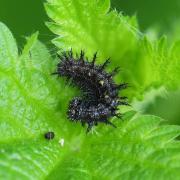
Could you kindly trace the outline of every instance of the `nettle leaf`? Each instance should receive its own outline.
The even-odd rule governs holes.
[[[15,41],[11,33],[5,25],[0,22],[0,132],[0,179],[70,179],[140,179],[178,179],[180,175],[180,143],[174,139],[180,135],[180,126],[164,125],[160,125],[163,119],[153,116],[146,116],[138,115],[132,111],[126,113],[123,117],[123,121],[115,118],[111,121],[117,125],[116,129],[103,125],[99,125],[92,133],[86,134],[84,129],[79,123],[75,124],[66,119],[67,104],[76,92],[67,86],[64,81],[50,75],[55,70],[57,62],[52,59],[46,47],[37,40],[38,33],[33,34],[31,37],[27,38],[27,42],[22,51],[22,53],[18,53],[18,49]],[[108,1],[98,1],[97,11],[103,14],[108,9],[109,5]],[[49,131],[55,132],[55,138],[49,141],[44,138],[44,134]],[[97,1],[91,1],[92,3],[85,6],[93,8]],[[68,6],[72,3],[64,3]]]
[[[74,92],[65,86],[64,82],[50,75],[54,68],[57,62],[51,58],[46,47],[37,40],[38,33],[33,34],[31,37],[27,38],[27,43],[19,56],[15,40],[6,26],[0,23],[0,85],[0,132],[0,179],[31,179],[35,180],[44,179],[117,179],[152,179],[156,178],[165,179],[177,179],[180,175],[180,150],[180,143],[174,139],[180,134],[180,126],[160,125],[163,119],[153,116],[143,116],[137,115],[132,111],[127,112],[123,117],[123,121],[116,119],[114,121],[118,128],[115,129],[111,127],[103,125],[99,125],[94,133],[86,134],[84,129],[78,124],[72,123],[66,119],[66,105]],[[52,130],[55,134],[55,138],[49,141],[44,138],[44,133]]]
[[[165,36],[159,40],[152,42],[143,34],[138,31],[138,27],[136,17],[131,17],[125,16],[115,10],[110,11],[110,1],[108,0],[51,0],[47,0],[45,6],[47,13],[52,20],[52,22],[48,22],[47,25],[57,36],[52,42],[59,48],[63,50],[67,50],[71,48],[78,53],[82,49],[86,51],[87,56],[91,58],[93,53],[97,51],[99,56],[99,63],[110,57],[112,61],[112,66],[120,66],[122,71],[117,78],[119,80],[124,81],[129,83],[131,87],[126,91],[130,99],[136,97],[141,98],[146,90],[152,87],[166,86],[168,88],[177,88],[180,84],[179,80],[180,76],[180,53],[174,49],[178,49],[178,42],[171,46],[167,45]]]

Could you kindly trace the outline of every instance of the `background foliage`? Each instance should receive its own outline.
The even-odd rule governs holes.
[[[8,0],[0,0],[0,21],[4,22],[12,31],[21,46],[24,42],[23,36],[28,35],[36,31],[40,31],[39,39],[45,43],[47,43],[51,39],[53,35],[48,29],[45,25],[44,22],[48,20],[48,18],[43,7],[43,3],[46,0],[33,0],[29,1],[19,0],[14,1]],[[171,1],[167,0],[158,0],[160,1],[152,0],[143,1],[141,0],[133,0],[135,1],[127,0],[112,0],[111,5],[112,9],[115,8],[120,11],[127,15],[133,15],[136,13],[138,17],[138,23],[139,21],[141,31],[147,30],[154,25],[158,31],[161,35],[165,33],[172,34],[173,30],[179,28],[175,25],[179,21],[180,15],[180,5],[179,0],[175,0]],[[177,39],[179,31],[179,29],[176,36]]]

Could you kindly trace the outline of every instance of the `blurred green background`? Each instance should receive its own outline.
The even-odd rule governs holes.
[[[125,14],[132,15],[136,13],[137,15],[141,30],[144,31],[148,28],[153,26],[159,29],[160,34],[165,33],[171,31],[173,27],[173,23],[180,18],[180,0],[170,0],[172,1],[166,0],[113,0],[112,2],[112,6],[125,13]]]
[[[43,3],[46,0],[0,0],[0,21],[4,22],[11,30],[14,34],[18,42],[22,45],[24,39],[22,37],[30,34],[36,31],[40,31],[40,38],[43,42],[47,42],[51,39],[53,35],[48,29],[45,25],[44,22],[48,20],[48,18],[43,7]],[[140,26],[141,31],[145,31],[153,26],[160,34],[168,34],[174,31],[174,26],[180,18],[180,0],[147,0],[112,0],[111,3],[112,8],[116,8],[117,10],[121,11],[126,15],[132,15],[137,14],[138,19]]]
[[[163,34],[168,35],[169,41],[176,39],[180,39],[180,0],[140,0],[112,0],[111,3],[112,8],[116,8],[118,11],[122,11],[126,15],[132,15],[136,14],[138,19],[140,30],[143,32],[154,31],[159,37]],[[0,0],[0,21],[4,22],[12,31],[21,49],[25,40],[24,36],[25,37],[38,30],[40,33],[39,39],[52,49],[52,46],[50,41],[54,36],[48,29],[43,22],[48,21],[48,18],[45,12],[43,5],[44,0]],[[147,101],[144,107],[143,112],[157,115],[169,120],[172,124],[180,124],[180,92],[178,91],[176,92],[172,92],[167,95],[166,98],[158,96],[154,100],[149,102]]]
[[[46,43],[49,42],[53,35],[48,29],[45,25],[44,22],[48,20],[48,18],[45,12],[43,5],[44,0],[0,0],[0,21],[1,21],[7,25],[13,33],[16,39],[20,45],[21,48],[24,42],[24,37],[29,35],[34,32],[39,31],[40,33],[40,40]]]

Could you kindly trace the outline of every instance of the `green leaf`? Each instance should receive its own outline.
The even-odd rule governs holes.
[[[132,25],[136,24],[134,18],[125,17],[119,14],[115,11],[109,12],[108,15],[106,14],[109,10],[109,0],[102,0],[98,1],[94,0],[86,2],[85,0],[81,1],[77,0],[73,1],[69,0],[64,0],[62,1],[51,1],[51,3],[44,4],[46,8],[48,15],[57,23],[48,23],[49,28],[55,33],[59,36],[53,41],[59,48],[68,49],[72,47],[75,51],[79,51],[81,49],[85,49],[88,54],[92,56],[95,51],[98,51],[104,57],[102,58],[112,57],[114,61],[118,61],[120,57],[124,56],[127,52],[134,48],[136,44],[136,40],[134,36],[134,30],[130,31]],[[113,34],[116,33],[116,36]],[[116,45],[119,44],[119,46]]]
[[[1,28],[0,35],[0,40],[1,38],[0,47],[0,59],[1,67],[7,68],[5,69],[11,68],[11,66],[14,62],[15,60],[18,56],[18,51],[15,40],[10,32],[6,26],[4,26],[0,21],[0,30]],[[5,58],[6,60],[6,61],[4,60]]]
[[[68,121],[65,114],[67,108],[66,105],[73,94],[68,87],[66,91],[63,81],[58,80],[50,75],[52,67],[55,67],[56,61],[53,61],[44,45],[37,40],[37,32],[27,39],[27,43],[19,56],[11,62],[11,69],[7,70],[2,63],[0,77],[1,84],[0,95],[0,132],[0,164],[1,168],[0,175],[0,179],[73,179],[97,179],[101,178],[106,179],[130,179],[134,178],[141,179],[152,179],[157,177],[165,179],[171,179],[171,173],[174,179],[180,175],[178,169],[180,165],[179,160],[180,156],[179,149],[180,149],[179,142],[174,140],[180,133],[180,126],[158,126],[162,119],[152,116],[138,116],[132,111],[126,113],[123,117],[124,121],[120,121],[116,120],[117,129],[102,125],[97,128],[95,134],[85,134],[85,130],[78,124],[74,124]],[[48,141],[42,136],[49,131],[55,132],[55,139]],[[2,24],[1,26],[6,29],[5,37],[9,40],[12,36],[9,30]],[[12,37],[5,49],[10,49],[9,45],[15,40]],[[6,53],[7,59],[13,55]],[[6,59],[1,60],[6,61]]]
[[[118,65],[122,68],[122,72],[117,76],[117,80],[127,82],[132,86],[126,93],[129,98],[141,98],[145,92],[152,87],[157,87],[164,86],[171,89],[178,88],[180,84],[179,77],[180,79],[180,55],[179,53],[174,56],[174,50],[171,50],[173,46],[177,50],[177,42],[175,45],[168,45],[166,41],[166,37],[164,36],[159,40],[152,41],[138,30],[138,26],[136,21],[136,17],[128,17],[123,15],[115,10],[109,11],[110,0],[72,0],[47,0],[45,6],[47,13],[53,22],[48,22],[47,25],[57,36],[52,42],[59,48],[63,50],[68,50],[72,47],[75,52],[80,52],[81,49],[85,50],[88,57],[91,58],[94,52],[98,51],[99,62],[103,62],[106,58],[111,57],[112,63],[111,68]]]
[[[17,47],[14,39],[11,33],[4,24],[0,23],[0,103],[0,167],[0,179],[44,179],[61,160],[63,156],[65,148],[59,144],[59,140],[66,138],[70,135],[67,132],[68,126],[68,122],[65,118],[66,108],[66,104],[72,93],[66,93],[65,83],[50,75],[52,73],[57,62],[52,59],[46,47],[37,40],[38,33],[33,34],[31,37],[27,38],[27,42],[21,54],[18,55]],[[56,136],[53,142],[49,142],[44,138],[44,134],[49,131],[54,131]],[[58,103],[63,102],[63,105]]]
[[[179,142],[173,140],[180,132],[179,126],[158,126],[162,119],[152,116],[138,116],[138,117],[122,122],[116,130],[109,130],[109,128],[99,134],[91,136],[87,136],[82,146],[80,148],[77,140],[74,146],[73,151],[71,155],[65,157],[64,164],[60,163],[50,174],[47,179],[57,179],[60,177],[63,179],[71,179],[72,177],[75,179],[143,179],[178,179],[180,174],[178,169],[180,165],[179,160],[179,150],[180,146]]]

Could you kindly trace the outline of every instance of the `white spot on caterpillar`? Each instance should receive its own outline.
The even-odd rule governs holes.
[[[103,86],[104,82],[102,79],[101,81],[98,82]]]

